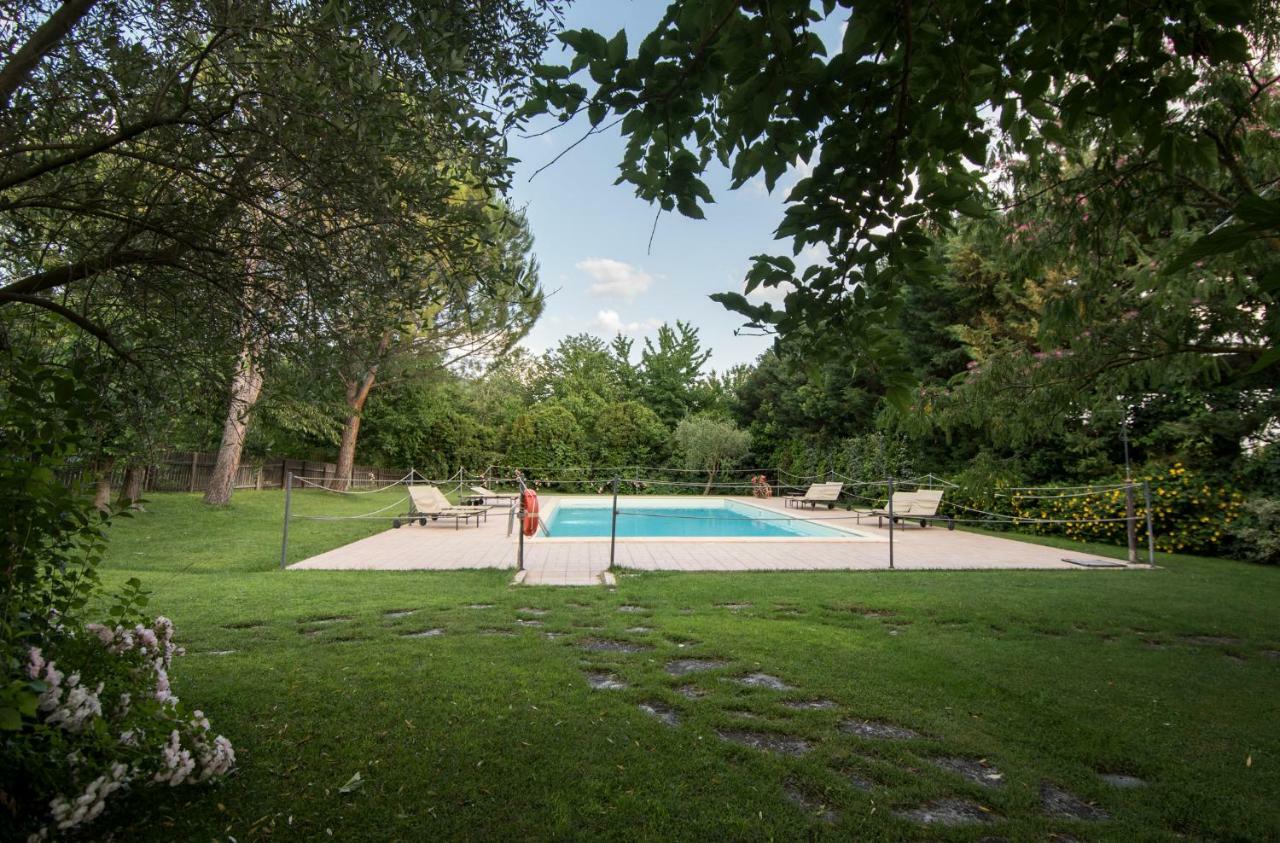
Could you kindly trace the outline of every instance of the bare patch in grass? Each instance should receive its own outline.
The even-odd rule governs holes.
[[[641,711],[659,720],[666,725],[672,727],[678,726],[680,721],[678,713],[671,707],[658,702],[643,702],[637,705]]]
[[[584,674],[587,682],[592,689],[601,690],[621,690],[626,688],[627,684],[620,679],[614,674],[603,671],[589,671]]]
[[[726,666],[730,663],[726,660],[714,659],[679,659],[668,662],[665,667],[668,674],[675,676],[681,676],[693,673],[718,669]]]
[[[716,730],[716,734],[723,740],[762,751],[797,757],[808,753],[812,747],[809,741],[798,737],[772,733],[743,731],[739,730]]]
[[[265,622],[258,620],[250,620],[246,621],[235,622],[223,625],[223,628],[227,630],[243,630],[256,629],[265,626]]]
[[[490,628],[486,628],[479,630],[479,634],[487,636],[510,637],[514,637],[516,633],[513,631],[508,629]]]
[[[865,738],[883,740],[907,740],[916,739],[922,737],[919,733],[908,728],[882,722],[862,720],[844,720],[839,725],[839,731]]]
[[[585,638],[578,642],[578,646],[582,649],[590,651],[603,652],[638,653],[653,650],[652,645],[601,638]]]
[[[334,615],[330,616],[325,616],[302,618],[298,620],[298,624],[317,625],[328,625],[352,620],[351,616],[339,615]]]
[[[898,817],[923,825],[958,826],[986,824],[992,822],[994,817],[981,806],[972,801],[952,798],[946,798],[931,801],[913,809],[895,812]]]
[[[1040,797],[1044,813],[1052,817],[1088,821],[1104,821],[1110,819],[1109,813],[1103,809],[1088,803],[1071,793],[1048,783],[1042,783],[1040,787]]]
[[[928,759],[930,763],[945,771],[955,774],[971,782],[987,788],[998,788],[1003,786],[1004,782],[1003,774],[984,759],[973,759],[958,757],[937,757]]]
[[[850,603],[842,603],[838,604],[830,604],[825,607],[828,611],[843,613],[849,613],[869,618],[883,618],[896,616],[897,613],[891,610],[867,606],[862,604]]]
[[[787,684],[779,678],[762,672],[757,672],[740,677],[733,678],[728,680],[747,687],[762,688],[779,691],[794,690],[794,687]]]
[[[1139,777],[1127,774],[1119,773],[1099,773],[1099,778],[1107,784],[1115,788],[1125,790],[1145,788],[1148,783],[1143,779]]]
[[[1238,645],[1241,643],[1241,639],[1233,636],[1225,635],[1187,635],[1180,638],[1182,643],[1194,646],[1218,646],[1222,647]]]
[[[785,799],[823,823],[829,825],[835,824],[839,817],[838,813],[819,800],[809,796],[793,784],[789,783],[782,786]]]
[[[832,710],[836,708],[838,704],[833,701],[824,699],[815,699],[813,700],[790,700],[782,702],[781,705],[789,709],[801,711]]]

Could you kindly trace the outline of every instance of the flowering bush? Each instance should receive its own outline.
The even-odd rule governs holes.
[[[105,601],[96,569],[106,543],[106,518],[95,510],[83,487],[59,483],[54,470],[81,457],[92,424],[104,421],[95,415],[96,395],[85,373],[33,363],[15,367],[0,397],[0,840],[42,840],[79,829],[100,816],[111,798],[133,787],[205,782],[228,773],[236,759],[227,738],[213,735],[202,711],[185,712],[172,692],[168,678],[173,658],[182,652],[173,639],[173,625],[163,617],[146,624],[142,612],[148,600],[138,580],[130,580],[114,599],[106,598],[108,625],[83,622],[85,607]]]
[[[173,658],[184,651],[173,642],[173,624],[165,617],[157,617],[152,625],[88,624],[76,632],[63,628],[59,636],[44,639],[44,646],[29,646],[18,677],[7,677],[38,692],[34,711],[25,711],[20,729],[10,730],[4,754],[8,771],[22,769],[24,781],[4,781],[4,794],[11,808],[20,808],[32,841],[88,824],[102,813],[110,796],[132,786],[195,784],[223,776],[236,764],[233,746],[223,735],[212,736],[208,720],[199,709],[186,715],[170,687],[168,676]]]
[[[754,497],[758,498],[767,499],[772,497],[773,491],[767,477],[762,474],[757,475],[753,475],[750,480]]]
[[[1149,483],[1156,549],[1165,552],[1189,552],[1222,553],[1228,548],[1231,525],[1242,515],[1243,495],[1221,483],[1211,483],[1195,476],[1179,462],[1171,467],[1150,471],[1135,479],[1134,499],[1140,543],[1145,543],[1145,504],[1140,484],[1144,480]],[[1123,544],[1127,542],[1126,497],[1124,488],[1104,488],[1046,497],[1014,494],[1011,498],[1013,514],[1019,518],[1065,520],[1075,522],[1064,524],[1030,524],[1033,531],[1043,533],[1060,533],[1072,539]]]

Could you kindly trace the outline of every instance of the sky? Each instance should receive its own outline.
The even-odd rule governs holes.
[[[734,334],[744,319],[708,298],[715,292],[740,291],[753,254],[790,252],[790,244],[774,241],[772,232],[783,217],[783,195],[800,176],[795,171],[783,177],[770,196],[761,178],[730,192],[728,173],[720,168],[707,179],[717,203],[704,206],[706,220],[691,220],[674,212],[661,214],[650,249],[649,240],[657,208],[636,197],[630,184],[614,185],[624,145],[617,129],[588,138],[547,169],[533,175],[586,132],[589,126],[582,117],[542,137],[510,137],[511,152],[518,159],[511,197],[515,206],[525,208],[535,240],[534,250],[548,297],[544,314],[522,343],[537,354],[555,346],[566,335],[588,332],[607,340],[620,332],[635,339],[637,350],[664,322],[683,320],[697,326],[703,346],[713,351],[708,367],[720,371],[740,363],[750,363],[772,343],[769,337]],[[582,0],[568,10],[566,29],[592,28],[608,37],[625,27],[631,51],[661,18],[667,0]],[[556,41],[543,58],[547,64],[566,64],[572,55]],[[528,135],[555,123],[547,120],[530,125]],[[777,290],[767,293],[779,305]]]

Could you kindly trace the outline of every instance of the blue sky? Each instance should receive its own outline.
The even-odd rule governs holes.
[[[539,138],[511,138],[512,154],[522,161],[516,168],[512,200],[527,210],[544,287],[550,294],[544,314],[523,343],[535,353],[551,348],[564,336],[588,331],[608,340],[620,330],[637,340],[637,347],[664,322],[687,321],[698,327],[703,345],[714,352],[708,367],[719,370],[751,361],[772,342],[768,337],[734,335],[743,319],[707,298],[712,293],[740,289],[752,255],[767,251],[789,252],[790,245],[774,242],[772,233],[783,213],[782,195],[798,176],[787,175],[768,196],[761,179],[730,192],[727,172],[715,172],[709,182],[717,203],[706,207],[706,220],[691,220],[673,212],[661,215],[650,251],[648,243],[656,208],[636,197],[630,185],[613,185],[624,143],[616,130],[591,137],[530,181],[530,176],[585,133],[589,125],[582,118]],[[667,3],[647,0],[595,2],[583,0],[568,10],[566,28],[591,28],[609,37],[625,26],[632,51],[660,18]],[[547,63],[566,64],[569,54],[556,42],[544,57]],[[533,124],[535,131],[553,122]]]

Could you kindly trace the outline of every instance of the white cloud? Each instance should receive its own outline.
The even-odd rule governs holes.
[[[592,277],[597,282],[590,286],[589,290],[593,295],[610,296],[619,296],[630,302],[639,295],[647,291],[654,281],[654,277],[624,262],[606,258],[590,258],[574,264],[576,268]]]
[[[610,335],[620,334],[641,334],[656,329],[662,325],[662,321],[654,318],[640,321],[624,322],[618,312],[610,309],[598,311],[594,321],[596,327]]]
[[[764,197],[770,194],[763,176],[756,176],[747,182],[747,187],[754,195]]]

